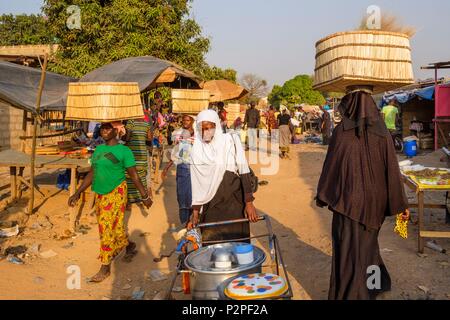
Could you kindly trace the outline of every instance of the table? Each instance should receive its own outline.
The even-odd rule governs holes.
[[[445,205],[433,204],[426,204],[424,200],[424,192],[450,191],[450,186],[426,186],[418,184],[414,179],[409,176],[402,174],[404,183],[413,191],[417,194],[418,203],[410,203],[409,208],[418,208],[418,225],[419,229],[418,240],[418,249],[419,253],[423,253],[425,245],[424,244],[424,238],[450,238],[450,232],[427,231],[424,227],[424,208],[443,209],[447,209],[446,203]]]
[[[26,167],[30,167],[31,160],[31,156],[25,153],[14,150],[7,150],[3,151],[0,151],[0,167],[9,167],[10,171],[11,202],[21,197],[21,188],[22,184],[26,185],[30,188],[32,187],[28,181],[23,176],[23,172]],[[36,168],[69,169],[71,170],[71,181],[69,189],[69,196],[73,195],[76,191],[77,183],[77,170],[90,168],[90,165],[87,159],[77,159],[61,156],[52,156],[36,155],[35,164]],[[73,216],[79,214],[72,208],[69,209],[71,220],[71,229],[74,229],[74,220]],[[45,200],[46,196],[39,190],[38,186],[33,186]]]

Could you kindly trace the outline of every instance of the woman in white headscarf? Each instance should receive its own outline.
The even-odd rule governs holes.
[[[250,171],[239,136],[233,133],[223,133],[219,116],[212,110],[205,110],[198,115],[195,128],[195,139],[191,154],[192,207],[193,211],[190,227],[195,226],[200,222],[205,223],[247,218],[252,222],[256,222],[258,218],[253,202],[254,198],[252,192],[250,176]],[[203,241],[219,241],[246,238],[250,236],[249,222],[219,227],[201,229]]]

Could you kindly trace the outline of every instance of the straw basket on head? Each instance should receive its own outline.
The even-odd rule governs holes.
[[[173,113],[193,114],[197,114],[202,111],[208,109],[209,104],[210,100],[210,92],[207,90],[198,90],[176,89],[172,89],[172,109]]]
[[[70,83],[67,100],[66,117],[67,120],[95,121],[104,122],[143,118],[144,116],[138,83],[99,82],[85,82],[83,83]]]
[[[240,108],[241,108],[240,104],[228,104],[225,108],[226,112],[227,110],[228,116],[227,114],[228,126],[230,127],[232,126],[236,119],[240,117]],[[242,118],[241,120],[243,121],[244,119]]]
[[[399,87],[414,83],[409,36],[399,33],[369,30],[371,31],[357,31],[338,33],[329,36],[316,43],[316,61],[314,89],[330,92],[345,92],[348,86],[374,86],[374,94],[395,89]]]

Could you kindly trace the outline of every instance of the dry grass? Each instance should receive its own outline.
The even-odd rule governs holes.
[[[409,26],[404,25],[403,21],[397,16],[393,14],[389,13],[382,13],[381,20],[381,27],[380,31],[384,31],[402,33],[407,35],[411,38],[415,35],[417,31],[415,27]],[[360,25],[358,29],[361,30],[368,30],[366,22],[367,20],[367,16],[364,16],[361,20]]]

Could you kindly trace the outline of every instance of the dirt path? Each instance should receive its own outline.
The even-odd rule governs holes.
[[[149,271],[156,269],[168,274],[175,269],[176,257],[166,260],[158,264],[153,262],[153,258],[170,251],[176,244],[172,230],[178,223],[174,171],[172,171],[161,194],[156,196],[154,206],[147,212],[135,207],[127,220],[131,237],[138,245],[139,254],[130,265],[119,260],[113,264],[113,275],[102,284],[92,285],[85,283],[84,279],[94,274],[100,266],[96,259],[98,252],[98,234],[95,219],[85,210],[81,222],[91,228],[87,233],[74,239],[54,240],[53,235],[62,234],[68,223],[66,202],[67,192],[61,192],[40,207],[38,214],[30,218],[22,235],[12,239],[0,239],[0,247],[4,250],[9,246],[41,244],[41,252],[52,249],[58,255],[51,258],[25,258],[25,265],[15,265],[0,259],[0,299],[129,299],[134,288],[139,287],[145,291],[145,299],[151,299],[169,285],[169,280],[154,282],[148,278]],[[327,299],[331,254],[331,243],[330,239],[331,215],[328,210],[316,208],[313,199],[326,151],[324,147],[316,145],[293,146],[292,160],[281,160],[279,174],[260,178],[269,182],[267,186],[260,187],[255,204],[260,212],[271,216],[274,231],[279,239],[295,293],[295,299]],[[410,239],[402,240],[392,232],[395,221],[391,218],[386,221],[381,233],[380,241],[383,257],[393,280],[393,290],[381,298],[386,299],[450,299],[450,257],[427,249],[424,258],[416,255],[417,231],[415,225],[410,228]],[[82,280],[80,289],[68,290],[66,283],[68,276],[67,267],[71,265],[79,266]],[[17,209],[0,212],[0,220],[17,218]],[[52,185],[55,177],[46,176],[43,182],[48,181],[47,192],[57,192]],[[442,224],[443,212],[436,211],[432,223]],[[263,225],[254,225],[253,234],[265,232]],[[450,251],[450,240],[440,240],[439,244]],[[426,287],[429,291],[427,295],[418,286]],[[25,200],[15,206],[25,208]],[[173,294],[178,299],[186,298],[181,294]],[[42,224],[41,229],[32,229],[38,223]],[[53,226],[48,224],[45,215]]]

